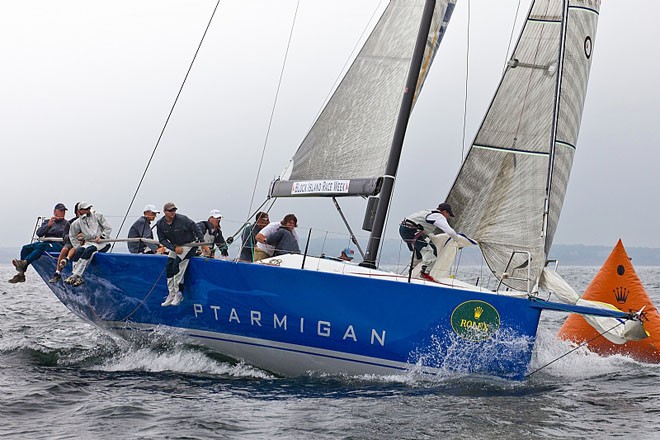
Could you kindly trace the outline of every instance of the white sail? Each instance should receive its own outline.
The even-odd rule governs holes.
[[[525,290],[536,283],[544,266],[556,229],[574,156],[589,74],[601,0],[538,0],[533,3],[518,42],[510,59],[498,89],[448,197],[457,215],[452,226],[478,241],[490,269],[510,287]]]
[[[382,16],[353,63],[295,154],[285,175],[273,184],[270,196],[330,196],[369,195],[377,192],[379,179],[383,176],[390,150],[414,47],[416,42],[425,0],[392,0],[386,8]],[[420,91],[454,8],[455,0],[437,0],[416,92]]]

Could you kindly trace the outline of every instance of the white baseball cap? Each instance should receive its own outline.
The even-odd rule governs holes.
[[[159,215],[160,211],[158,211],[155,205],[154,205],[149,204],[145,206],[143,212],[151,211],[152,212]]]
[[[219,210],[215,209],[213,210],[211,210],[209,216],[218,219],[222,217],[222,215]]]

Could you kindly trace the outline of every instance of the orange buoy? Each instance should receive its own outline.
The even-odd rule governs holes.
[[[582,299],[607,303],[627,312],[636,312],[644,307],[642,318],[643,326],[650,337],[637,341],[629,341],[620,345],[614,344],[599,334],[582,316],[574,314],[569,315],[557,334],[559,338],[580,343],[586,342],[590,350],[603,355],[614,354],[621,354],[629,356],[637,360],[647,362],[660,363],[660,316],[657,309],[650,299],[635,271],[620,239],[610,255],[583,294]]]

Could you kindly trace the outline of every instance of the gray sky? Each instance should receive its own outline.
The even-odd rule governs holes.
[[[0,2],[0,144],[2,149],[0,202],[5,209],[0,230],[0,246],[17,246],[29,239],[37,215],[50,215],[54,204],[61,201],[71,208],[78,199],[90,201],[118,228],[152,150],[216,1],[122,0],[107,3],[85,0]],[[146,203],[176,202],[182,212],[200,221],[215,207],[224,213],[223,229],[232,234],[247,215],[297,1],[293,0],[223,0],[124,229],[122,236]],[[660,3],[640,0],[605,0],[602,4],[590,82],[576,157],[555,243],[613,245],[621,237],[627,246],[660,247],[658,180],[660,133],[658,111],[660,90],[655,83],[658,72],[655,17],[660,14]],[[471,141],[497,85],[519,0],[460,0],[410,124],[391,213],[392,223],[422,207],[433,207],[444,198],[458,170],[461,156],[468,3],[471,11],[470,67],[466,142]],[[386,3],[375,0],[301,0],[291,45],[256,190],[254,209],[264,200],[270,180],[283,169],[308,130],[374,12]],[[295,211],[302,226],[343,234],[343,228],[330,200],[278,200],[272,212],[273,219]],[[360,199],[340,200],[355,230],[362,224],[364,201]],[[526,12],[530,1],[522,1],[519,21]],[[389,235],[396,237],[396,228],[390,227]]]

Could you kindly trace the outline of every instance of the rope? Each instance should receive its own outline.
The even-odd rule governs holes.
[[[153,284],[151,288],[146,295],[136,307],[125,317],[119,321],[125,322],[129,320],[137,311],[141,307],[143,306],[146,301],[150,296],[153,292],[166,270],[165,266],[156,280]],[[96,311],[92,308],[92,309],[96,315]]]
[[[300,0],[298,0],[296,4],[296,8],[294,12],[294,16],[288,41],[283,61],[278,83],[274,100],[265,137],[260,159],[257,173],[250,201],[249,210],[247,211],[251,211],[263,163],[266,147],[267,146],[277,103],[282,82],[283,76],[287,61],[293,33],[295,26]]]
[[[609,329],[602,332],[595,336],[589,340],[584,342],[561,356],[549,362],[533,371],[525,376],[525,378],[528,378],[539,371],[547,367],[557,361],[563,358],[581,348],[585,346],[589,343],[607,333],[608,333],[617,327],[623,324],[623,322],[619,322],[619,323],[615,325]]]
[[[144,170],[128,207],[115,237],[118,238],[129,214],[151,163],[154,157],[170,119],[177,104],[185,84],[188,78],[209,28],[219,6],[220,0],[218,0],[215,6],[202,36],[186,73],[160,133]],[[112,252],[114,248],[114,243],[109,251]]]
[[[128,315],[123,318],[119,319],[120,322],[125,322],[129,320],[129,318],[135,314],[139,308],[143,306],[146,301],[151,295],[165,272],[166,268],[164,267],[156,280],[146,295],[132,311]],[[95,309],[92,304],[89,304],[89,308],[99,322],[104,320],[98,315]],[[50,252],[45,252],[45,255],[52,260],[57,261],[57,257],[53,256]],[[86,285],[83,285],[83,289],[86,289]]]
[[[272,202],[269,208],[265,212],[269,214],[277,198],[272,199],[267,199],[257,208],[250,214],[249,214],[247,218],[234,234],[228,237],[232,239],[232,243],[228,243],[229,246],[234,243],[237,236],[242,233],[243,229],[249,224],[251,220],[261,209],[265,205],[270,201]]]

